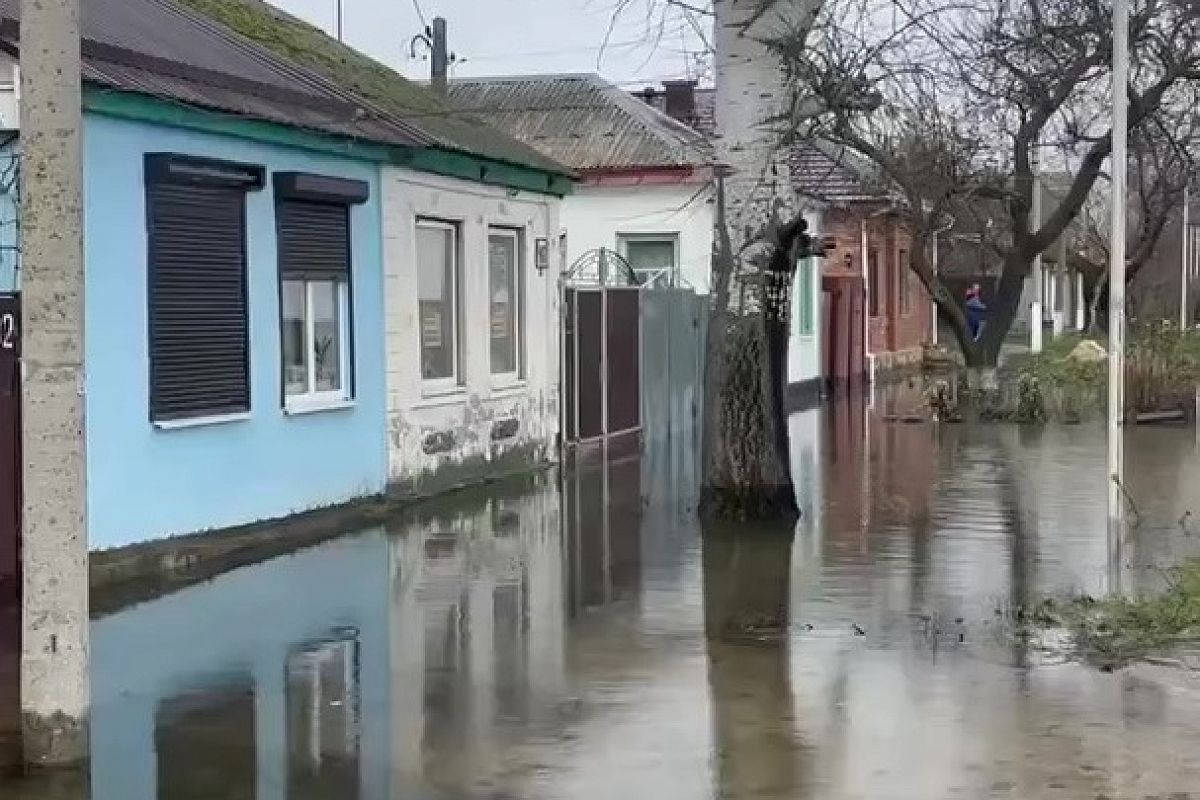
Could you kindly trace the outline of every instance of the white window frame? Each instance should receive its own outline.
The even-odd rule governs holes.
[[[680,274],[680,237],[679,232],[637,232],[635,233],[617,233],[617,250],[620,255],[628,260],[628,244],[635,243],[649,242],[656,243],[666,242],[672,244],[673,260],[668,285],[675,286],[679,284]],[[635,268],[635,272],[641,281],[643,273]]]
[[[520,384],[524,378],[525,358],[524,335],[525,283],[525,229],[493,225],[487,227],[487,252],[485,257],[487,270],[489,333],[488,347],[489,369],[493,386],[501,388]],[[515,300],[514,304],[515,370],[504,372],[491,372],[490,306],[491,274],[490,241],[493,236],[509,237],[513,240],[514,250],[514,258]]]
[[[451,327],[451,376],[441,378],[425,378],[422,367],[423,347],[423,334],[420,310],[420,263],[416,264],[417,314],[417,363],[424,396],[462,392],[464,387],[462,337],[463,300],[461,294],[462,275],[461,240],[461,224],[455,221],[425,217],[417,217],[415,229],[425,228],[450,231],[451,237],[451,250],[453,261],[451,272],[451,307],[454,314]],[[415,255],[419,263],[420,253],[414,236]]]
[[[310,279],[286,276],[281,278],[283,283],[294,282],[304,284],[305,310],[304,340],[308,389],[305,393],[287,394],[286,381],[284,386],[285,412],[292,414],[342,407],[353,402],[350,389],[351,377],[350,321],[349,284],[345,279]],[[316,391],[316,362],[314,350],[315,332],[315,321],[313,291],[313,284],[333,282],[336,286],[339,342],[339,390]]]

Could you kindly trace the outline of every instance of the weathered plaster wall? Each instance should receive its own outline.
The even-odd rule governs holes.
[[[382,181],[386,323],[388,479],[400,493],[422,493],[555,459],[559,420],[559,362],[558,275],[562,267],[557,237],[560,230],[559,199],[530,193],[511,195],[507,190],[395,168],[385,168]],[[461,273],[462,365],[461,383],[454,391],[432,391],[421,377],[415,225],[422,216],[458,224]],[[487,234],[490,225],[524,230],[523,277],[524,371],[520,381],[503,383],[490,373]],[[541,276],[534,267],[535,241],[541,236],[549,239],[550,268]]]
[[[173,535],[257,521],[381,492],[385,484],[383,304],[378,166],[226,137],[89,115],[85,118],[85,339],[89,542],[96,550]],[[298,170],[364,180],[370,184],[370,200],[351,211],[355,404],[348,408],[296,416],[284,415],[280,395],[280,335],[274,203],[269,175],[265,189],[247,194],[251,412],[248,420],[172,430],[156,429],[149,420],[147,274],[143,155],[147,152],[175,152],[265,165],[269,170]]]
[[[568,266],[585,253],[603,247],[616,250],[619,234],[672,234],[678,236],[680,276],[698,292],[707,293],[710,280],[714,214],[711,189],[699,184],[682,184],[670,186],[599,187],[578,186],[575,193],[563,199],[561,219],[567,234]]]

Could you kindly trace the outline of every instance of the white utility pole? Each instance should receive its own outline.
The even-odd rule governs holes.
[[[336,6],[336,37],[339,42],[343,42],[343,0],[335,0]]]
[[[1120,540],[1124,515],[1123,484],[1123,433],[1125,390],[1124,384],[1126,236],[1128,75],[1129,61],[1129,15],[1128,0],[1114,0],[1112,104],[1112,183],[1109,285],[1109,360],[1107,406],[1107,440],[1108,502],[1110,558],[1119,559]]]
[[[21,550],[23,579],[22,616],[21,693],[24,756],[33,765],[62,765],[82,761],[87,757],[89,696],[88,667],[88,546],[86,526],[83,340],[84,297],[82,210],[80,0],[23,0],[20,25],[21,283],[24,323],[22,372],[24,490]]]
[[[1032,269],[1033,297],[1030,308],[1030,348],[1032,353],[1040,353],[1043,348],[1043,295],[1044,291],[1043,260],[1040,251],[1034,258]],[[1032,204],[1029,225],[1031,232],[1035,233],[1042,228],[1042,208],[1040,162],[1040,157],[1036,142],[1032,148],[1031,163],[1033,176]]]
[[[1190,274],[1190,261],[1191,257],[1189,232],[1190,228],[1190,174],[1189,179],[1184,188],[1183,197],[1181,243],[1181,266],[1180,271],[1181,283],[1180,324],[1181,330],[1188,328],[1188,302]]]
[[[938,343],[938,310],[936,301],[931,298],[931,342],[935,347]],[[935,232],[932,245],[931,267],[931,271],[936,281],[938,275],[939,261],[938,233]]]

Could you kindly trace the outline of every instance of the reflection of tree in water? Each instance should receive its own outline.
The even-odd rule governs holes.
[[[794,730],[788,642],[791,551],[794,532],[789,526],[711,526],[704,531],[703,550],[705,617],[717,760],[718,797],[791,797],[801,775],[800,748]]]

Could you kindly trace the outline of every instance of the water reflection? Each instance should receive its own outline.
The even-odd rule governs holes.
[[[1200,698],[1131,672],[1108,675],[1077,665],[1053,663],[999,633],[995,609],[1058,590],[1102,590],[1106,566],[1101,431],[1084,427],[1034,430],[889,422],[920,403],[916,388],[903,387],[793,416],[789,425],[803,518],[794,531],[740,525],[702,530],[695,520],[697,462],[692,440],[658,442],[642,459],[594,457],[577,471],[447,497],[379,527],[218,576],[212,580],[94,620],[92,799],[204,798],[399,800],[403,798],[767,798],[1136,797],[1191,791],[1200,784]],[[1153,587],[1160,566],[1200,545],[1200,525],[1179,524],[1200,476],[1194,441],[1173,431],[1130,430],[1130,487],[1143,521],[1129,539],[1127,577],[1135,586]],[[83,786],[0,783],[0,796],[60,800],[87,797]]]

